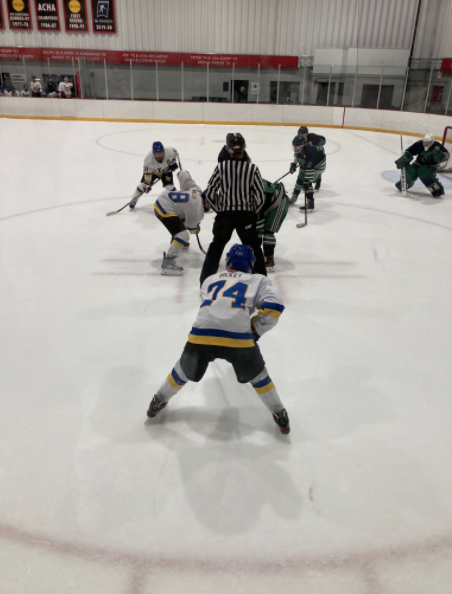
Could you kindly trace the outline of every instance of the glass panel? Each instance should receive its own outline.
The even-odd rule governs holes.
[[[22,60],[4,60],[0,62],[0,83],[3,87],[2,96],[17,96],[17,93],[21,94],[24,89],[24,85],[28,85],[28,89],[30,86],[30,76],[28,73],[28,66],[25,62],[25,68]]]
[[[130,65],[107,64],[107,72],[108,94],[108,99],[131,99]],[[105,72],[104,77],[105,79]]]
[[[156,70],[155,66],[132,64],[133,72],[133,92],[134,100],[156,100],[157,95],[156,88]]]
[[[207,68],[191,67],[184,67],[184,101],[207,101]]]
[[[278,73],[278,69],[260,69],[260,80],[259,103],[277,103],[277,93]]]
[[[171,67],[167,66],[159,66],[158,69],[159,91],[159,100],[170,101],[181,101],[181,67],[175,66]]]
[[[209,67],[209,102],[229,102],[231,94],[232,68],[223,68]]]
[[[411,65],[403,108],[404,111],[417,112],[423,112],[425,105],[431,70],[431,60],[414,60]]]
[[[254,73],[254,69],[241,68],[239,69],[235,69],[234,75],[233,88],[233,103],[247,103],[251,101],[250,91],[251,81],[251,77],[255,77]],[[232,84],[232,72],[229,79]]]

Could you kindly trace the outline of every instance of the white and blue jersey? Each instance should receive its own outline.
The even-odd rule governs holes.
[[[272,329],[276,324],[284,309],[283,301],[276,286],[265,276],[258,274],[252,274],[239,271],[226,271],[209,276],[203,283],[201,289],[201,306],[196,320],[188,337],[188,341],[195,344],[211,345],[241,348],[249,348],[255,345],[253,334],[260,336]],[[251,320],[251,315],[257,310],[257,314]]]
[[[192,233],[196,231],[204,216],[204,211],[203,200],[201,195],[202,191],[198,186],[193,187],[186,191],[178,191],[170,186],[166,186],[159,196],[154,204],[155,211],[161,218],[178,217],[184,222],[186,229]]]
[[[172,147],[166,147],[164,150],[164,156],[161,163],[156,159],[152,151],[145,157],[143,167],[143,173],[146,183],[151,184],[153,176],[161,177],[164,171],[173,171],[179,167],[177,160],[178,160],[178,151]]]

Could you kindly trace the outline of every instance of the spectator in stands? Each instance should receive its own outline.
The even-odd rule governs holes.
[[[53,80],[53,78],[51,75],[48,80],[47,86],[48,90],[47,92],[48,96],[56,97],[57,95],[57,86]]]
[[[24,97],[29,97],[30,95],[28,87],[28,85],[26,84],[23,85],[23,90],[21,92],[21,96]]]
[[[41,86],[40,79],[33,75],[31,78],[31,85],[32,97],[41,97],[42,88]]]
[[[16,90],[14,86],[12,86],[8,92],[6,94],[7,96],[12,97],[19,97],[20,95],[18,91]]]
[[[6,73],[3,77],[3,85],[5,93],[6,94],[10,92],[14,87],[11,79],[9,75],[7,74]]]
[[[247,94],[245,88],[246,87],[241,86],[239,90],[237,101],[239,103],[243,103],[247,102]]]
[[[0,85],[0,97],[4,96],[5,92],[4,94],[4,89],[3,85]]]

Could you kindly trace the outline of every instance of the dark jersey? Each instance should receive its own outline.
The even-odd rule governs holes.
[[[313,169],[323,161],[326,161],[326,156],[323,151],[322,147],[316,147],[308,144],[303,147],[301,155],[295,153],[295,162],[299,163],[301,169],[305,171],[308,169]]]
[[[220,163],[224,161],[228,161],[232,159],[232,158],[227,149],[226,145],[224,145],[218,156],[218,163]],[[245,149],[243,156],[243,160],[248,161],[246,162],[251,162],[251,160]]]
[[[285,194],[285,189],[283,183],[278,183],[274,184],[262,178],[264,193],[264,204],[261,211],[261,216],[266,215],[269,211],[278,206],[282,198]]]
[[[322,147],[325,145],[326,141],[325,137],[314,133],[308,133],[307,136],[307,141],[308,143],[312,143],[312,145],[318,147]]]
[[[426,150],[421,139],[409,147],[405,152],[416,157],[415,162],[420,165],[437,166],[442,162],[447,161],[449,157],[449,153],[445,147],[440,142],[436,141]]]

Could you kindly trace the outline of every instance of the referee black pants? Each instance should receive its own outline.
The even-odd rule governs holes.
[[[256,260],[254,265],[253,272],[267,276],[266,268],[261,246],[261,242],[257,234],[256,227],[257,217],[256,213],[248,211],[225,211],[217,214],[213,226],[213,239],[208,250],[201,273],[200,279],[201,285],[206,278],[218,272],[219,265],[225,246],[230,240],[235,229],[242,243],[251,247],[253,250]]]

